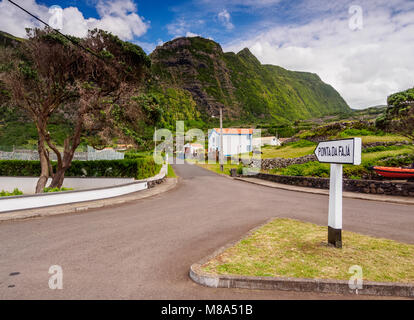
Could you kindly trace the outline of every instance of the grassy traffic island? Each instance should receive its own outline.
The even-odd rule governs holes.
[[[299,278],[349,280],[353,273],[349,273],[350,267],[356,265],[362,267],[363,281],[386,282],[393,282],[414,284],[414,245],[406,244],[386,239],[376,238],[347,231],[343,231],[343,249],[337,249],[327,245],[327,227],[285,218],[278,218],[255,230],[248,236],[233,246],[225,250],[206,263],[201,268],[206,274],[215,275],[229,275],[271,277],[284,277]]]

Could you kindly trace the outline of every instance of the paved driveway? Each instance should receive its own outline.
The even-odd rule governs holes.
[[[0,224],[0,298],[93,299],[119,298],[142,299],[279,299],[343,298],[336,295],[274,291],[253,291],[237,289],[215,289],[199,286],[188,278],[189,266],[228,242],[237,239],[254,227],[273,217],[290,217],[325,225],[327,221],[328,198],[324,196],[274,189],[225,178],[192,165],[179,165],[174,167],[181,178],[178,187],[166,193],[119,206],[93,210],[79,214],[73,214]],[[351,199],[344,199],[344,229],[406,242],[414,244],[414,207],[410,206]],[[63,269],[63,290],[52,290],[48,288],[49,270],[50,265],[60,265]]]

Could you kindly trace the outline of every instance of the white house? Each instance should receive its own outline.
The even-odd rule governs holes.
[[[223,128],[223,144],[224,156],[228,156],[251,152],[253,144],[253,129],[229,128]],[[208,140],[209,152],[220,151],[220,128],[215,128],[210,130]]]
[[[201,152],[205,149],[204,148],[201,144],[193,143],[188,143],[184,145],[184,153],[189,154],[194,154],[200,152]]]
[[[281,141],[277,138],[274,136],[268,136],[270,137],[266,137],[254,138],[253,140],[256,145],[264,146],[267,145],[275,146],[279,146],[281,145]]]

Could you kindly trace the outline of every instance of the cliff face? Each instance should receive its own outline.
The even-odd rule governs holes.
[[[251,120],[259,118],[273,120],[294,120],[321,116],[338,112],[346,112],[351,110],[336,90],[329,85],[324,83],[316,74],[290,71],[277,66],[267,65],[262,65],[257,59],[247,48],[237,53],[223,53],[221,46],[214,41],[198,37],[176,39],[159,46],[150,56],[152,63],[152,71],[157,80],[164,85],[178,87],[190,92],[197,103],[201,112],[206,116],[217,115],[220,105],[224,108],[226,118],[232,119]]]

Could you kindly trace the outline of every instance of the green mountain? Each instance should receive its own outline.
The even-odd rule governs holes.
[[[278,66],[268,65],[262,65],[256,57],[246,48],[236,54],[232,52],[224,53],[220,45],[214,41],[198,37],[190,38],[178,38],[157,47],[150,56],[152,63],[152,72],[156,79],[165,86],[176,87],[189,91],[196,102],[202,115],[208,118],[219,113],[219,108],[223,107],[225,118],[234,120],[255,121],[259,119],[270,122],[291,121],[316,117],[338,113],[352,112],[348,105],[335,89],[321,80],[318,75],[312,73],[291,71]]]
[[[351,110],[335,89],[321,81],[316,74],[290,71],[277,66],[262,65],[247,48],[236,54],[231,52],[224,53],[219,44],[213,41],[199,37],[175,39],[160,46],[150,55],[152,66],[143,83],[138,95],[132,99],[136,102],[137,114],[157,111],[156,124],[138,123],[132,125],[121,116],[116,126],[139,145],[145,147],[152,144],[154,127],[174,130],[176,120],[184,120],[186,129],[195,128],[207,129],[218,125],[218,119],[211,116],[218,116],[220,106],[224,108],[225,126],[242,125],[256,125],[276,127],[283,126],[288,128],[293,121],[303,119],[316,118],[328,115],[350,113]],[[9,106],[10,93],[0,79],[0,147],[13,144],[21,146],[36,146],[37,140],[36,129],[29,116]],[[61,145],[70,126],[65,124],[64,119],[55,116],[51,120],[48,128],[55,138],[57,144]],[[0,31],[0,50],[18,49],[24,40]],[[0,71],[7,66],[7,61],[0,61]]]

